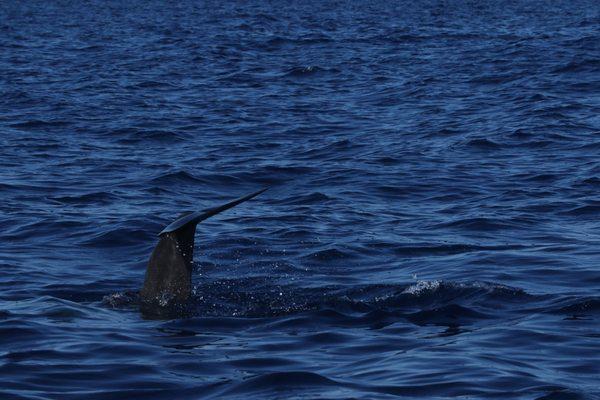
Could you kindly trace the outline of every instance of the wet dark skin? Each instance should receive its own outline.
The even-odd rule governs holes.
[[[185,214],[166,227],[159,235],[160,239],[153,251],[147,267],[144,284],[140,292],[141,301],[144,309],[185,305],[191,297],[194,241],[197,224],[201,221],[253,198],[266,190],[264,189],[233,201],[221,206],[200,212]]]

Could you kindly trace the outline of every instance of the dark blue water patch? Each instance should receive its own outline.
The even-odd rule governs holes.
[[[97,192],[95,193],[91,193],[80,195],[75,196],[71,196],[51,197],[50,200],[63,204],[70,204],[75,205],[79,204],[83,205],[94,204],[108,204],[112,203],[116,201],[117,197],[111,193],[105,192]]]
[[[579,298],[568,301],[569,304],[560,307],[550,311],[563,314],[569,314],[575,316],[592,316],[598,314],[600,311],[600,299],[592,297],[592,298],[583,299],[579,299]]]
[[[489,251],[502,251],[523,249],[523,245],[507,245],[487,246],[468,244],[416,244],[409,245],[399,246],[394,248],[394,252],[400,256],[407,257],[418,257],[420,256],[429,257],[437,255],[441,256],[474,252]]]
[[[88,302],[97,302],[102,300],[106,295],[104,291],[96,289],[95,284],[64,284],[55,283],[46,285],[41,288],[41,291],[46,294],[57,298],[79,303]],[[122,287],[124,283],[123,280],[112,281],[108,279],[100,282],[103,287],[112,287],[118,290]]]
[[[351,257],[349,253],[333,248],[332,249],[328,249],[317,252],[306,256],[307,260],[314,260],[318,262],[328,262],[340,259],[346,259]]]
[[[339,74],[342,71],[335,69],[328,69],[316,66],[307,66],[305,67],[295,67],[285,72],[284,76],[298,78],[323,76],[328,74],[335,75]]]
[[[578,60],[570,62],[566,65],[559,67],[552,72],[563,73],[578,73],[593,72],[591,73],[597,72],[598,68],[600,65],[599,61],[595,59],[581,59],[583,60]]]
[[[556,389],[551,391],[547,394],[537,398],[536,400],[574,400],[585,399],[586,397],[580,393],[566,389]]]
[[[483,313],[472,310],[456,304],[451,304],[444,307],[421,311],[411,314],[407,317],[409,321],[419,325],[424,324],[429,324],[446,326],[450,327],[468,325],[473,321],[490,318],[491,317]]]
[[[462,218],[458,220],[439,225],[440,228],[449,228],[462,229],[472,231],[484,231],[486,232],[510,229],[519,225],[514,221],[507,221],[500,218],[474,217],[472,218]]]
[[[138,244],[140,238],[144,238],[148,242],[154,240],[157,229],[148,229],[148,226],[141,226],[135,227],[135,225],[126,222],[119,226],[117,225],[101,232],[90,231],[80,237],[79,244],[80,246],[105,248],[134,246]]]
[[[154,141],[160,143],[170,143],[179,142],[185,140],[185,135],[179,132],[174,132],[167,130],[148,130],[137,128],[129,128],[131,129],[126,129],[121,132],[112,132],[111,135],[118,137],[117,143],[128,145],[133,145],[141,143],[146,143]]]
[[[599,186],[600,186],[600,178],[598,177],[593,177],[585,179],[584,179],[579,183],[582,185],[589,185],[594,187]]]
[[[57,234],[61,233],[65,236],[80,235],[82,233],[72,233],[86,228],[86,223],[82,221],[71,220],[67,219],[59,221],[47,217],[44,219],[38,218],[37,222],[17,224],[11,224],[5,235],[6,239],[10,241],[22,241],[34,235],[41,239],[46,237],[46,240],[56,237]]]
[[[292,197],[278,201],[274,202],[274,204],[297,205],[303,205],[305,206],[313,204],[321,204],[329,202],[335,200],[335,199],[325,194],[319,192],[315,192],[310,194],[297,196],[298,197]]]
[[[288,390],[301,387],[309,393],[316,394],[320,387],[337,386],[335,382],[325,377],[315,373],[300,371],[295,371],[291,372],[266,374],[246,380],[246,381],[235,386],[222,394],[231,395],[246,393],[251,393],[254,395],[260,395],[260,393],[267,393],[280,390],[290,391]]]
[[[9,127],[24,130],[26,131],[31,130],[41,131],[55,127],[59,127],[71,124],[69,121],[57,120],[50,120],[46,121],[40,120],[30,120],[22,122],[10,124]]]
[[[577,207],[571,209],[564,212],[565,215],[576,216],[598,215],[600,211],[600,204],[591,204],[587,205],[584,205]]]
[[[176,185],[177,184],[189,184],[202,183],[202,179],[196,177],[185,171],[177,171],[179,172],[174,172],[163,174],[159,176],[152,179],[151,183],[158,184]]]

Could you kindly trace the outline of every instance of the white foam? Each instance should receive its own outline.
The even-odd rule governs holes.
[[[418,281],[417,283],[410,286],[403,290],[402,294],[406,294],[417,295],[422,293],[425,291],[433,291],[438,290],[442,282],[438,280],[433,281]]]

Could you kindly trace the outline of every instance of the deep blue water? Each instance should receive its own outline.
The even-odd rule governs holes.
[[[333,399],[442,398],[599,399],[600,390],[600,3],[593,1],[251,2],[67,2],[7,1],[0,4],[0,399],[87,399],[311,398]],[[273,186],[265,195],[198,226],[194,279],[196,307],[193,318],[146,319],[129,293],[139,289],[157,233],[183,211],[211,207],[265,186]]]

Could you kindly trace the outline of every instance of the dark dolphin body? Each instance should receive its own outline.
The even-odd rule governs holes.
[[[256,192],[240,198],[224,205],[203,211],[186,213],[163,229],[159,234],[160,239],[152,253],[147,268],[143,287],[140,292],[142,311],[149,313],[162,313],[167,310],[184,311],[191,296],[192,285],[191,278],[193,263],[194,238],[197,223],[259,195],[267,189],[263,189]]]

